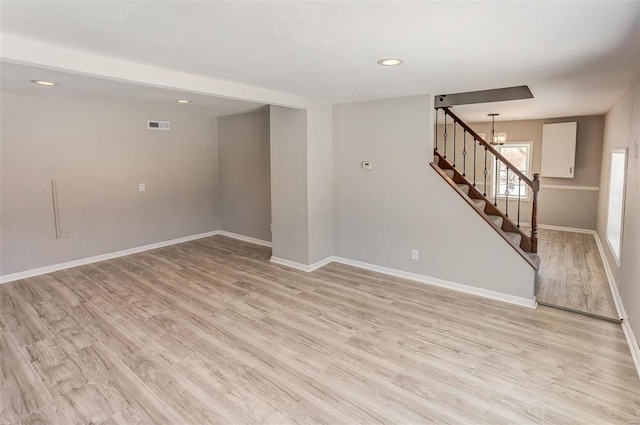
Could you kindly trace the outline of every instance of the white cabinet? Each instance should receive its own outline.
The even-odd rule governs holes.
[[[547,177],[573,178],[575,169],[576,136],[577,130],[577,122],[568,122],[566,123],[544,124],[543,129],[541,172],[541,177]]]

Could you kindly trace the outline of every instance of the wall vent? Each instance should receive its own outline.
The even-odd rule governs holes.
[[[148,120],[147,123],[147,129],[150,130],[162,130],[169,131],[170,129],[170,123],[171,122],[167,121]]]

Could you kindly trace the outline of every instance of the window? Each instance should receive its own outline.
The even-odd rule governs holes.
[[[614,255],[617,266],[621,268],[621,255],[624,212],[626,171],[627,155],[627,149],[612,149],[609,189],[608,209],[606,235],[607,241]]]
[[[505,164],[498,160],[498,197],[506,197],[507,195],[514,198],[529,199],[530,193],[529,186],[516,175],[512,170],[508,170]],[[520,142],[518,143],[509,143],[504,145],[496,146],[496,150],[500,153],[515,167],[526,176],[529,177],[530,171],[532,142]],[[493,162],[494,174],[491,182],[492,190],[492,195],[495,196],[495,185],[496,165],[494,158]]]

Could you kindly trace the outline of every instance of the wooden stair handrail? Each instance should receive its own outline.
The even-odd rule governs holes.
[[[441,107],[435,109],[443,109],[446,114],[452,117],[454,121],[462,127],[476,139],[482,145],[490,152],[496,157],[504,163],[510,170],[512,172],[522,179],[525,183],[535,191],[534,182],[519,170],[511,165],[511,163],[501,154],[482,138],[472,129],[458,117],[454,113],[450,111],[448,107]]]
[[[530,252],[537,253],[538,237],[537,211],[538,203],[538,194],[540,187],[540,177],[539,173],[533,173],[533,180],[530,179],[523,173],[511,164],[509,160],[496,150],[447,107],[436,107],[436,111],[441,108],[445,114],[445,123],[447,114],[454,120],[454,128],[457,123],[459,125],[470,134],[483,146],[505,165],[508,169],[516,175],[530,187],[532,191],[532,210],[530,244]],[[445,150],[446,148],[446,137],[445,139]],[[485,173],[486,171],[486,162],[485,164]],[[446,133],[446,125],[445,127],[445,135]],[[436,145],[436,153],[437,151],[437,143]]]

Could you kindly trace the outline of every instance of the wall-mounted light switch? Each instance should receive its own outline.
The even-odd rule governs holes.
[[[140,192],[144,192],[146,190],[146,186],[145,183],[140,183],[139,186],[139,190]]]
[[[372,162],[367,161],[363,161],[365,162],[362,162],[362,168],[365,170],[372,170],[373,166]]]

